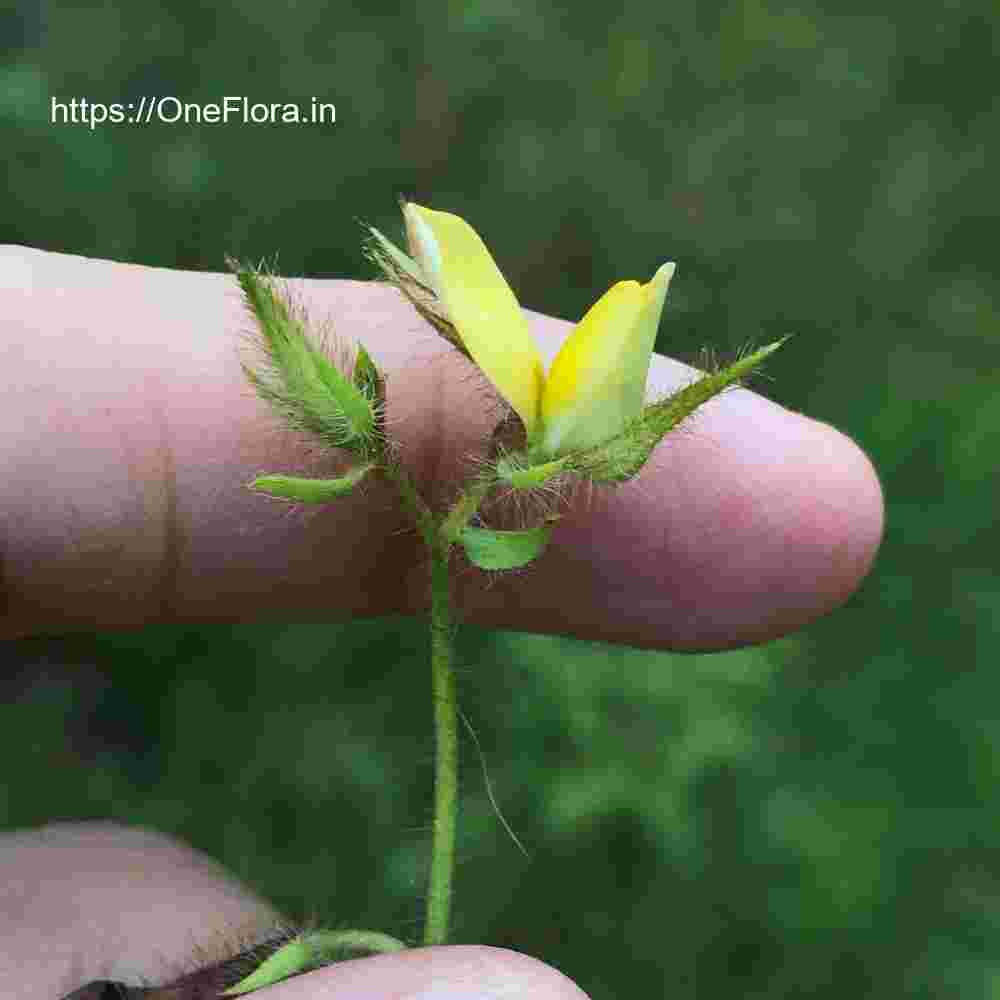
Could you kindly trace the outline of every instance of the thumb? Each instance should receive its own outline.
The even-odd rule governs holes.
[[[281,918],[201,853],[159,833],[102,823],[75,823],[0,834],[0,980],[20,1000],[104,1000],[111,995],[126,1000],[202,1000],[218,995],[208,981],[239,951],[271,937]],[[586,997],[567,977],[536,959],[508,950],[474,945],[415,949],[338,963],[288,980],[250,995],[268,1000],[478,1000],[515,996],[531,1000],[579,1000]],[[171,984],[141,987],[121,984]]]
[[[415,949],[340,963],[291,979],[259,992],[260,1000],[436,1000],[499,1000],[515,996],[527,1000],[586,1000],[586,995],[562,973],[533,958],[510,950],[478,946],[450,946]]]

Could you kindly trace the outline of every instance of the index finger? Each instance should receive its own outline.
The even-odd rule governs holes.
[[[57,630],[132,627],[154,622],[320,621],[423,612],[429,601],[423,552],[390,490],[379,484],[317,511],[297,512],[243,489],[244,483],[265,472],[337,475],[345,456],[324,454],[280,427],[246,386],[238,362],[239,333],[250,325],[234,283],[225,276],[177,272],[6,247],[0,258],[0,328],[6,384],[0,398],[0,507],[3,511],[3,634],[10,636]],[[802,625],[845,600],[868,571],[882,531],[882,499],[877,479],[864,453],[838,432],[741,389],[708,403],[685,431],[668,435],[637,482],[562,521],[545,556],[526,573],[486,587],[470,573],[461,577],[459,599],[467,620],[492,627],[563,633],[657,648],[711,649],[768,639]],[[305,280],[293,286],[314,315],[331,317],[336,335],[362,341],[387,373],[390,427],[424,487],[446,500],[466,457],[492,429],[493,417],[471,372],[388,287],[371,283]],[[532,327],[550,356],[570,329],[563,321],[533,316]],[[687,376],[679,363],[655,358],[653,383],[674,387]]]

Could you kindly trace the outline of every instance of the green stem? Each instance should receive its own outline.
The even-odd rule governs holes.
[[[457,707],[453,660],[453,623],[448,566],[450,544],[440,539],[431,549],[431,663],[436,747],[433,834],[431,867],[428,887],[424,945],[446,944],[448,933],[454,862],[457,808],[458,762],[457,731]]]
[[[395,484],[405,505],[413,516],[419,531],[429,549],[433,549],[437,532],[437,528],[434,516],[405,470],[386,456],[379,469],[389,480]]]
[[[431,659],[434,724],[436,741],[434,799],[431,866],[428,884],[424,945],[446,944],[448,938],[456,841],[458,779],[457,702],[453,662],[454,614],[451,601],[449,567],[450,549],[495,482],[492,476],[481,476],[459,499],[447,515],[439,519],[429,508],[404,470],[394,462],[385,460],[381,470],[398,488],[404,503],[413,515],[429,552],[431,573]]]

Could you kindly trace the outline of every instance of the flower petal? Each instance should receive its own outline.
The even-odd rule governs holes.
[[[435,286],[435,290],[472,358],[521,418],[529,435],[537,428],[544,375],[542,359],[517,300],[477,233],[458,216],[407,203],[404,208],[411,251]]]
[[[642,286],[634,281],[621,282],[612,287],[588,312],[573,331],[556,356],[546,382],[542,401],[543,447],[551,454],[593,447],[620,432],[627,421],[640,413],[645,400],[645,389],[650,359],[667,289],[675,266],[671,263],[662,266],[650,282]]]
[[[590,447],[610,437],[623,425],[627,415],[624,407],[627,378],[620,359],[632,331],[638,324],[644,301],[641,285],[634,281],[618,282],[594,304],[565,341],[552,364],[545,386],[542,403],[543,447],[550,454]]]
[[[649,360],[654,349],[656,337],[669,285],[675,270],[675,262],[666,262],[658,269],[654,276],[643,288],[645,300],[639,328],[635,333],[636,351],[645,354],[646,360],[645,366],[638,381],[638,391],[640,395],[639,408],[645,403],[645,389],[648,372]]]

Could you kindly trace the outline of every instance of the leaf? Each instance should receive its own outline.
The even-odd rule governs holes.
[[[323,353],[310,345],[312,358],[317,375],[345,417],[353,437],[364,441],[371,435],[375,423],[373,410],[370,401],[351,380],[347,379]]]
[[[363,345],[359,343],[352,378],[353,383],[370,402],[375,416],[375,430],[380,438],[384,438],[385,430],[385,384],[384,377]]]
[[[224,996],[237,996],[259,990],[293,976],[336,961],[340,957],[354,953],[381,954],[405,950],[407,945],[383,932],[360,930],[325,931],[319,930],[300,935],[277,951],[266,960],[251,974],[219,995]]]
[[[378,388],[382,381],[379,372],[372,359],[362,344],[358,345],[353,374],[353,384],[368,396],[372,397],[378,395]]]
[[[541,555],[550,540],[552,528],[547,524],[535,528],[518,531],[504,531],[466,526],[460,536],[469,560],[478,567],[487,570],[500,570],[511,569],[526,565]]]
[[[351,492],[354,487],[374,466],[370,463],[353,468],[344,477],[333,479],[317,479],[280,475],[270,475],[259,477],[248,484],[249,488],[277,498],[299,503],[312,504],[328,503]]]
[[[244,371],[256,391],[293,425],[312,432],[333,446],[363,451],[375,430],[375,412],[369,397],[339,370],[324,348],[309,338],[305,313],[293,308],[271,277],[230,259],[230,264],[244,293],[246,303],[257,322],[265,363],[261,368],[243,365]]]
[[[309,969],[314,962],[314,950],[304,937],[298,937],[281,948],[261,964],[253,973],[220,994],[222,996],[238,996],[261,989]]]

